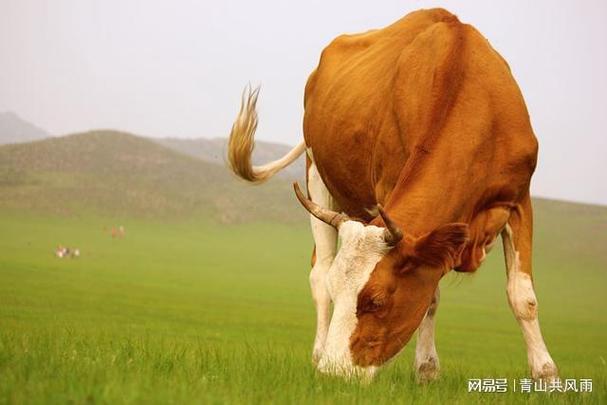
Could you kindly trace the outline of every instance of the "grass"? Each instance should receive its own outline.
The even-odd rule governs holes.
[[[568,215],[563,225],[559,221],[560,211],[546,209],[538,213],[535,276],[544,336],[563,378],[593,378],[594,392],[586,394],[468,394],[467,378],[524,378],[527,374],[524,343],[505,296],[505,275],[500,248],[491,253],[486,264],[475,275],[450,275],[442,281],[442,299],[437,316],[437,344],[442,367],[441,380],[426,386],[415,385],[412,371],[414,341],[369,386],[316,375],[310,361],[315,318],[307,283],[311,239],[306,224],[284,225],[262,223],[226,226],[196,221],[123,220],[127,233],[123,240],[112,240],[106,227],[119,224],[94,217],[62,218],[4,211],[0,216],[0,403],[448,403],[607,403],[607,315],[604,289],[607,284],[604,223],[606,209],[580,222]],[[58,243],[81,248],[81,258],[60,260],[51,254]]]

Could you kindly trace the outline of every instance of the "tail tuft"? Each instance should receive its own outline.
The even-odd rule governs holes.
[[[249,85],[244,89],[242,97],[240,110],[236,119],[232,127],[228,143],[228,160],[230,168],[236,175],[245,180],[254,183],[261,183],[271,178],[274,174],[290,164],[294,161],[302,154],[305,149],[305,144],[303,141],[284,156],[277,160],[258,167],[252,165],[252,155],[254,147],[254,137],[258,122],[258,118],[256,110],[256,105],[260,89],[259,87],[254,89]]]
[[[267,179],[254,172],[251,159],[254,147],[254,137],[258,122],[258,118],[256,110],[256,105],[260,88],[258,87],[254,89],[249,85],[243,91],[240,110],[231,130],[228,145],[228,160],[230,167],[234,173],[245,180],[252,182],[261,182]]]

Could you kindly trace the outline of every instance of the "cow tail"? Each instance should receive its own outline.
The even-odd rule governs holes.
[[[305,141],[301,142],[281,158],[260,166],[253,166],[251,158],[254,147],[254,137],[258,122],[256,108],[256,104],[259,93],[259,87],[253,90],[249,85],[243,92],[240,110],[236,119],[232,127],[228,143],[228,162],[231,169],[236,175],[243,179],[253,183],[261,183],[269,179],[275,174],[295,161],[305,150]]]

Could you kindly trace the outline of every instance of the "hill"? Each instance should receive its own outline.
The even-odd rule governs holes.
[[[0,210],[31,211],[46,214],[67,216],[85,214],[162,219],[208,218],[224,223],[260,221],[292,222],[305,220],[305,211],[295,202],[290,181],[274,179],[261,187],[251,186],[236,178],[221,164],[212,163],[190,156],[186,153],[167,148],[148,139],[116,131],[94,131],[28,143],[0,146]],[[540,199],[534,199],[536,247],[540,249],[551,249],[552,241],[558,238],[560,247],[556,253],[599,256],[607,261],[607,207]],[[206,142],[216,143],[217,148],[205,152],[218,162],[222,159],[218,150],[223,140],[192,140],[200,147]],[[188,145],[188,141],[180,140],[172,144]]]
[[[7,145],[0,147],[0,209],[28,210],[63,215],[90,213],[102,215],[164,218],[210,217],[226,223],[256,220],[270,220],[289,221],[293,218],[303,219],[304,213],[296,206],[289,183],[277,180],[271,181],[262,188],[250,186],[237,179],[223,166],[206,162],[176,152],[141,137],[114,131],[94,131],[25,144]]]
[[[578,264],[582,266],[594,259],[603,266],[607,261],[607,206],[583,204],[549,199],[533,198],[534,216],[534,253],[543,254],[570,260],[573,256],[578,259]]]
[[[35,141],[42,139],[47,138],[51,135],[44,130],[24,120],[12,112],[0,112],[0,145]]]
[[[219,164],[224,164],[226,155],[227,142],[227,138],[216,138],[210,139],[200,138],[192,139],[170,138],[148,138],[152,141],[184,154],[190,156],[198,158],[208,162]],[[291,146],[275,143],[256,141],[253,156],[253,164],[263,164],[281,157],[285,155],[291,148]],[[280,178],[291,180],[299,180],[304,178],[305,170],[305,158],[302,156],[295,162],[277,175]]]

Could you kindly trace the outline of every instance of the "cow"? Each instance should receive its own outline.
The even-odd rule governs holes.
[[[121,225],[118,227],[112,227],[111,230],[111,237],[115,239],[116,238],[120,239],[124,237],[125,233],[125,230],[123,226]]]
[[[439,374],[439,361],[434,340],[434,320],[439,301],[439,280],[451,270],[470,273],[478,269],[499,235],[502,239],[507,273],[507,298],[526,342],[529,369],[533,379],[558,379],[557,367],[547,349],[538,324],[538,306],[532,278],[532,209],[529,186],[536,166],[538,147],[525,102],[507,63],[473,26],[460,22],[457,17],[444,9],[416,10],[385,28],[354,35],[340,35],[323,50],[317,68],[312,72],[305,86],[303,132],[305,139],[282,158],[259,167],[250,163],[258,117],[256,111],[259,89],[244,90],[241,108],[232,128],[228,144],[228,162],[238,176],[253,183],[262,183],[305,152],[307,157],[307,197],[295,183],[296,196],[310,214],[314,243],[310,283],[317,314],[317,325],[312,357],[318,369],[324,373],[370,379],[379,367],[398,354],[418,329],[414,368],[419,382],[434,380]]]

